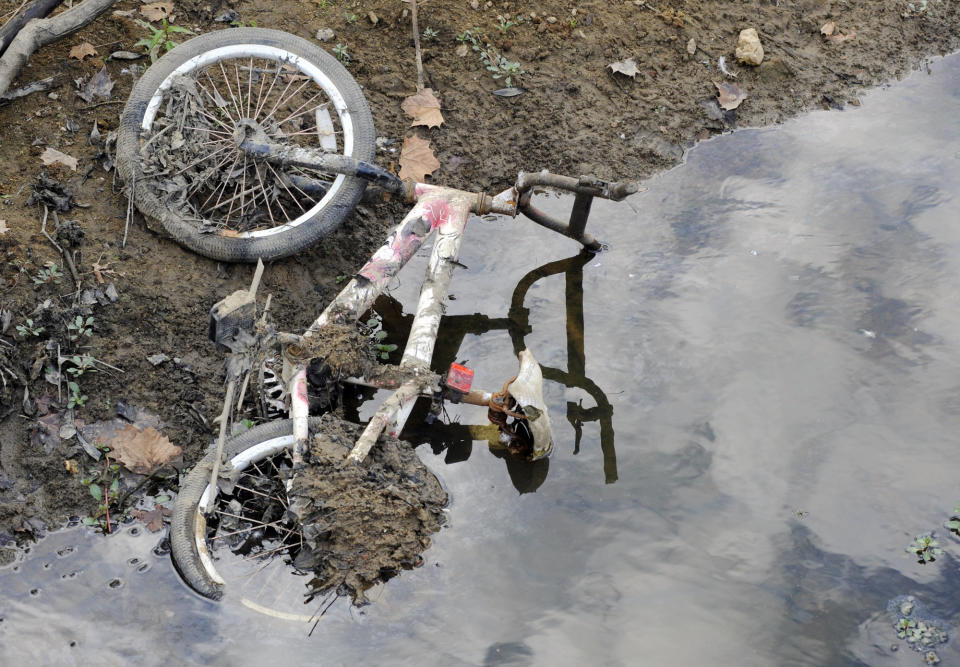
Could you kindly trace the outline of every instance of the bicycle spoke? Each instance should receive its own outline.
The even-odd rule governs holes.
[[[235,488],[240,489],[249,493],[260,496],[266,498],[270,500],[274,500],[278,502],[285,508],[287,508],[287,504],[283,499],[278,496],[271,496],[251,488],[243,486],[239,484],[235,484]]]
[[[277,102],[271,112],[263,119],[262,123],[266,123],[267,120],[270,119],[277,110],[280,104],[285,101],[287,101],[282,98],[277,100]],[[298,93],[307,85],[313,80],[309,78],[301,84],[287,99],[291,99]]]
[[[307,211],[300,202],[298,198],[294,197],[287,186],[273,167],[267,162],[268,167],[276,176],[277,180],[287,193],[294,202],[300,207],[303,212]]]
[[[247,116],[249,119],[251,110],[252,96],[252,90],[253,68],[253,59],[251,56],[250,61],[248,76],[248,87],[247,110]]]
[[[282,121],[278,121],[278,126],[293,119],[312,111],[314,112],[319,108],[325,105],[329,105],[328,102],[321,103],[311,109],[301,112],[301,109],[308,104],[324,93],[322,89],[307,101],[300,105],[292,114]]]
[[[259,119],[259,115],[263,108],[266,104],[273,89],[277,81],[279,80],[282,69],[282,64],[278,63],[277,70],[274,78],[262,102],[258,107],[254,115],[254,119]]]
[[[236,97],[233,95],[232,88],[229,81],[228,76],[223,66],[222,61],[218,61],[218,64],[222,74],[223,74],[224,82],[227,87],[230,97],[233,102],[237,112],[237,118],[239,119],[242,115]]]
[[[200,163],[209,159],[229,149],[231,147],[227,146],[207,155],[205,155],[180,170],[177,175],[183,174],[184,172]]]
[[[269,196],[264,185],[259,169],[259,165],[255,164],[254,166],[261,189],[264,193],[264,196],[269,216],[273,224],[277,224],[276,223],[272,210],[270,206]]]
[[[280,524],[284,521],[282,519],[269,523],[253,526],[235,531],[233,531],[226,533],[219,533],[209,539],[213,541],[220,539],[246,533],[266,527],[272,527]]]
[[[204,89],[210,97],[216,107],[224,111],[232,123],[236,121],[230,113],[226,102],[209,73],[209,70],[204,70],[204,73],[217,94],[223,102],[223,106],[221,106],[216,97],[212,96],[204,86]]]

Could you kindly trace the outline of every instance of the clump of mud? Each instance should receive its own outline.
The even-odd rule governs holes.
[[[293,506],[297,506],[305,544],[294,561],[297,568],[315,571],[317,577],[310,582],[311,592],[317,594],[332,590],[351,597],[357,606],[367,603],[365,591],[378,582],[387,580],[399,572],[422,564],[422,554],[430,545],[430,535],[440,529],[445,522],[443,512],[449,498],[437,479],[421,462],[410,445],[395,438],[381,437],[365,462],[358,466],[345,458],[363,428],[326,415],[311,447],[311,460],[307,469],[295,475],[290,495]]]
[[[335,323],[331,323],[318,330],[310,342],[308,352],[310,358],[319,358],[335,372],[347,377],[363,377],[369,375],[377,365],[374,356],[372,341],[354,326]]]

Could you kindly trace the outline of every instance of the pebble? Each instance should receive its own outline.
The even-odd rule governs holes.
[[[158,353],[147,357],[147,361],[155,367],[160,365],[164,363],[170,359],[166,354]]]
[[[741,30],[735,52],[735,55],[738,61],[744,64],[756,66],[761,64],[764,56],[764,52],[757,31],[753,28]]]
[[[376,26],[379,22],[379,19],[377,15],[372,11],[368,12],[368,17],[372,25]]]
[[[317,40],[325,43],[334,40],[335,34],[333,30],[329,28],[322,28],[317,31],[315,37]]]

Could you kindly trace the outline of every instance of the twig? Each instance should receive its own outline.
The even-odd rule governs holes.
[[[36,92],[43,92],[51,89],[56,82],[56,77],[47,77],[47,78],[35,81],[25,86],[6,92],[0,97],[0,101],[7,102],[24,97]]]
[[[41,230],[42,233],[58,251],[62,254],[63,250],[46,231],[46,225],[49,213],[48,207],[45,204],[44,209],[44,216],[42,221]]]
[[[220,431],[218,439],[217,447],[212,466],[209,489],[206,507],[201,508],[204,513],[208,513],[213,508],[217,494],[218,489],[217,482],[226,436],[236,382],[233,378],[228,382],[223,409],[220,416]]]
[[[120,373],[125,373],[125,371],[109,364],[98,359],[91,357],[95,363],[98,363],[112,370],[116,371]]]
[[[86,111],[94,109],[101,106],[108,105],[123,104],[127,100],[110,100],[79,108],[82,111]]]
[[[62,247],[61,252],[70,272],[78,291],[81,289],[81,282],[72,256],[72,252],[68,247],[65,251]],[[60,223],[58,214],[56,210],[53,210],[54,220],[59,229]]]
[[[411,0],[411,9],[412,25],[415,47],[417,74],[417,91],[418,93],[424,89],[424,76],[420,40],[418,25],[418,19],[417,12],[418,0]]]

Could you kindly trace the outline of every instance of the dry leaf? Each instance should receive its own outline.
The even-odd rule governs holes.
[[[74,58],[81,61],[86,57],[96,55],[97,53],[96,49],[88,42],[83,42],[82,44],[75,46],[70,50],[69,55],[70,58]]]
[[[159,21],[166,18],[169,18],[173,11],[174,7],[173,2],[154,2],[156,3],[147,4],[140,6],[140,13],[149,21]]]
[[[426,88],[416,94],[406,98],[400,106],[414,120],[411,126],[423,125],[429,127],[439,127],[444,121],[440,108],[440,104],[431,88]]]
[[[47,166],[57,163],[62,164],[74,171],[77,171],[78,160],[75,158],[50,147],[48,147],[40,156],[41,161]]]
[[[441,166],[430,146],[430,142],[414,135],[404,139],[399,159],[401,167],[399,174],[400,178],[404,179],[411,178],[419,182],[423,181],[426,175],[430,174]]]
[[[633,78],[640,72],[635,61],[632,57],[627,59],[609,64],[608,67],[615,73],[620,73]]]
[[[146,528],[151,532],[157,532],[161,530],[163,526],[163,518],[172,516],[172,510],[162,506],[155,504],[154,509],[152,510],[137,509],[131,510],[131,515],[146,524]]]
[[[743,101],[747,98],[747,94],[736,83],[726,82],[721,83],[715,82],[714,83],[718,90],[718,102],[721,107],[728,111],[738,108]]]
[[[0,219],[0,235],[1,235],[5,234],[8,230],[7,223],[6,225],[6,220]]]
[[[828,39],[833,42],[837,43],[841,43],[854,38],[857,33],[856,28],[850,30],[850,32],[846,34],[839,33],[829,36]]]
[[[833,34],[836,28],[836,23],[832,21],[826,23],[822,26],[820,30],[821,34],[828,37]]]
[[[167,464],[180,457],[181,449],[171,443],[171,441],[151,426],[141,431],[132,425],[128,425],[106,443],[111,449],[110,456],[118,461],[130,471],[140,474],[148,474],[160,466]]]

